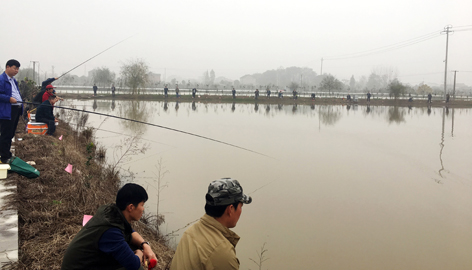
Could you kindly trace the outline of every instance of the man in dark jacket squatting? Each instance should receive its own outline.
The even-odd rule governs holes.
[[[48,126],[48,130],[47,134],[52,136],[55,132],[56,126],[55,128],[55,123],[59,121],[54,117],[53,111],[54,105],[57,101],[57,97],[54,95],[50,96],[49,96],[47,100],[46,100],[38,106],[36,114],[36,121],[46,123]]]
[[[152,259],[157,259],[149,244],[136,232],[131,227],[130,222],[140,220],[144,210],[144,204],[148,199],[148,195],[144,188],[137,184],[129,183],[121,188],[117,193],[116,204],[111,204],[100,206],[95,214],[78,233],[71,242],[65,253],[61,269],[66,270],[93,269],[110,269],[143,270],[142,262]],[[132,247],[139,247],[133,251]]]

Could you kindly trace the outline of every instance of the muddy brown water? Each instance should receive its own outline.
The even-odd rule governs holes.
[[[99,116],[90,115],[89,125],[101,128],[96,133],[99,142],[107,147],[108,162],[113,163],[120,154],[114,146],[125,143],[127,136],[114,133],[129,134],[143,133],[142,142],[149,143],[149,150],[126,161],[122,166],[134,173],[133,181],[146,186],[151,199],[146,203],[148,212],[156,212],[157,193],[156,170],[157,161],[161,159],[167,172],[161,181],[159,212],[165,215],[166,222],[161,229],[165,232],[172,232],[203,216],[204,197],[209,182],[222,177],[231,177],[239,180],[245,191],[253,197],[253,203],[244,206],[241,218],[234,231],[242,237],[236,249],[242,269],[258,269],[259,254],[265,242],[263,269],[472,269],[472,119],[472,109],[371,107],[361,106],[311,106],[236,104],[168,103],[149,101],[96,101],[70,100],[67,104],[74,104],[79,108],[131,118],[207,136],[259,152],[265,156],[183,134],[157,128]],[[173,242],[175,246],[184,229],[174,233]]]

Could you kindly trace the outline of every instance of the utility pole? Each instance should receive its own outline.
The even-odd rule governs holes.
[[[457,70],[453,71],[454,73],[454,77],[453,92],[453,98],[455,101],[455,92],[456,80],[456,76]]]
[[[35,68],[36,63],[40,64],[39,63],[39,61],[29,61],[33,63],[33,74],[32,78],[33,76],[33,80],[36,84]],[[38,82],[39,80],[39,65],[38,67]]]
[[[444,98],[446,98],[447,90],[447,70],[448,52],[448,41],[449,33],[451,33],[454,31],[450,30],[452,27],[451,25],[447,25],[441,33],[446,33],[447,38],[446,39],[446,50],[445,65],[444,83]]]
[[[324,74],[322,73],[323,63],[323,58],[321,58],[321,70],[320,75]]]

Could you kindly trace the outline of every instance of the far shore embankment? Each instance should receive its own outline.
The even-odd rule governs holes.
[[[114,97],[110,94],[100,94],[94,97],[92,93],[59,93],[59,96],[70,99],[82,99],[87,100],[91,99],[102,100],[108,100],[112,99],[119,100],[136,100],[155,101],[180,102],[223,103],[250,104],[256,103],[261,104],[306,105],[350,105],[373,106],[419,107],[442,107],[446,106],[449,108],[472,108],[472,99],[452,99],[448,102],[441,99],[433,99],[431,104],[427,100],[421,99],[414,99],[411,101],[403,97],[398,99],[390,98],[372,98],[369,102],[364,98],[360,98],[356,101],[349,101],[344,98],[335,98],[325,97],[312,99],[305,97],[299,97],[295,99],[290,96],[286,95],[282,98],[261,96],[256,100],[253,96],[236,96],[235,100],[231,96],[225,95],[201,95],[194,98],[190,95],[182,95],[177,98],[175,95],[170,95],[166,98],[160,94],[139,94],[135,95],[125,94],[119,94]]]

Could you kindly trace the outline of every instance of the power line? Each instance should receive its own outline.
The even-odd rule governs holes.
[[[444,72],[431,72],[429,73],[415,74],[401,75],[396,76],[398,77],[408,77],[417,76],[432,75],[442,74]]]
[[[463,26],[454,26],[454,28],[461,28],[472,27],[472,25],[467,25]]]
[[[466,29],[454,30],[455,32],[464,31],[472,31],[472,28],[468,29]]]
[[[435,31],[430,33],[404,41],[381,47],[364,51],[336,56],[328,57],[323,59],[333,60],[337,60],[351,58],[366,56],[372,54],[380,53],[384,52],[398,49],[416,44],[436,37],[440,36],[439,31]]]

